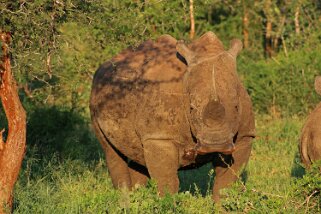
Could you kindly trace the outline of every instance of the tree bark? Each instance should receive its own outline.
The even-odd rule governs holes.
[[[300,33],[300,25],[299,20],[300,10],[300,6],[299,4],[296,8],[295,13],[295,20],[294,18],[295,26],[295,31],[298,36]]]
[[[194,5],[193,0],[189,0],[190,4],[190,39],[192,40],[194,38],[195,34],[195,27],[194,12]]]
[[[244,5],[245,3],[243,2],[243,38],[244,42],[243,40],[244,47],[246,50],[249,46],[249,30],[248,32],[249,22],[248,11],[245,5]]]
[[[278,27],[276,34],[273,39],[273,50],[277,50],[279,45],[279,40],[283,37],[282,32],[285,24],[286,18],[286,17],[284,14],[280,19]]]
[[[12,207],[13,191],[14,185],[17,179],[25,152],[26,144],[26,113],[20,101],[16,83],[12,75],[8,50],[8,44],[10,41],[10,34],[6,33],[0,32],[0,38],[2,45],[2,64],[0,67],[0,96],[3,108],[7,118],[8,124],[8,133],[7,138],[4,143],[1,132],[0,139],[0,210],[0,214],[9,213]]]
[[[273,44],[272,33],[272,20],[271,16],[272,16],[271,12],[271,8],[272,4],[271,5],[271,0],[266,0],[265,2],[265,6],[264,10],[266,18],[265,35],[265,53],[268,58],[272,57],[273,53],[273,49],[272,42]]]

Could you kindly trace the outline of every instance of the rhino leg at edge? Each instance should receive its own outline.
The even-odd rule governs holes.
[[[235,146],[236,148],[232,155],[233,159],[233,163],[231,165],[225,166],[217,166],[215,169],[216,176],[213,188],[213,199],[215,202],[219,202],[220,198],[220,190],[225,188],[229,186],[238,179],[243,167],[245,167],[249,159],[251,151],[252,146],[251,142],[253,138],[251,137],[243,137],[243,138],[236,142]]]

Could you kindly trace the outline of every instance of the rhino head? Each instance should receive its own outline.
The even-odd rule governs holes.
[[[234,152],[234,138],[237,134],[240,118],[239,110],[240,108],[240,99],[239,92],[240,82],[237,76],[236,69],[236,57],[242,48],[242,43],[238,40],[232,40],[230,49],[225,51],[223,45],[214,33],[209,32],[194,42],[187,46],[183,42],[179,41],[176,47],[178,53],[185,59],[187,66],[187,71],[184,78],[184,84],[190,101],[189,118],[192,132],[197,141],[196,150],[196,154],[204,154],[214,152],[220,152],[228,154]]]

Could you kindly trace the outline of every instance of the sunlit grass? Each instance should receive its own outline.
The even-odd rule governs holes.
[[[239,182],[223,193],[227,196],[220,205],[213,205],[211,198],[211,186],[215,178],[210,164],[194,170],[184,171],[179,172],[181,184],[179,193],[172,196],[168,195],[162,198],[157,197],[156,184],[151,180],[146,187],[140,188],[133,192],[122,190],[115,190],[112,186],[101,151],[97,151],[97,159],[88,162],[86,158],[62,159],[54,155],[37,160],[36,151],[29,150],[23,169],[15,189],[15,213],[213,213],[221,211],[226,211],[262,213],[284,213],[303,212],[307,209],[305,205],[305,195],[300,195],[295,187],[301,180],[305,172],[300,164],[298,154],[298,140],[303,120],[299,118],[275,119],[265,116],[259,116],[257,120],[257,137],[253,144],[253,151],[246,172],[245,185]],[[319,210],[318,206],[314,205],[310,210]],[[317,177],[312,179],[318,183]]]

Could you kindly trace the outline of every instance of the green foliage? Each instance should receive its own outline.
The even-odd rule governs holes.
[[[8,1],[0,3],[1,12],[0,19],[0,25],[3,30],[11,32],[13,39],[11,47],[13,70],[18,82],[25,105],[62,106],[70,108],[88,117],[88,101],[91,84],[92,76],[99,65],[129,46],[135,46],[146,39],[155,38],[162,34],[170,34],[178,39],[188,40],[189,30],[189,2],[184,0],[170,1],[129,1],[102,0],[94,1],[66,0],[62,1],[35,0],[33,1]],[[249,20],[248,32],[249,36],[249,45],[239,58],[239,70],[252,96],[256,111],[263,113],[270,113],[272,107],[284,115],[301,114],[308,112],[315,104],[317,100],[312,88],[312,82],[320,67],[318,49],[320,45],[320,13],[318,1],[273,2],[269,8],[264,2],[254,1],[198,1],[194,2],[196,30],[196,37],[209,30],[215,32],[227,47],[231,38],[243,38],[243,17],[247,12]],[[265,60],[265,25],[268,19],[272,24],[272,36],[275,47],[275,56],[270,60]],[[300,30],[297,34],[294,21],[297,11]]]
[[[147,187],[130,192],[114,190],[107,172],[101,148],[89,127],[88,101],[93,74],[99,65],[129,46],[135,47],[142,41],[155,38],[163,34],[169,34],[178,39],[189,40],[189,0],[168,1],[150,0],[99,0],[95,1],[87,0],[41,0],[19,1],[0,1],[0,31],[9,31],[12,35],[12,42],[10,46],[13,73],[17,80],[20,96],[27,111],[28,121],[27,152],[20,177],[15,190],[15,213],[107,213],[190,213],[240,212],[263,213],[285,213],[320,212],[320,179],[316,166],[304,175],[304,170],[300,164],[297,151],[298,138],[302,122],[302,117],[313,108],[320,98],[315,94],[313,86],[314,77],[320,73],[321,44],[320,2],[303,0],[297,1],[271,1],[270,7],[265,6],[268,1],[248,1],[216,0],[194,1],[196,38],[207,31],[214,31],[227,47],[231,38],[244,39],[244,14],[248,13],[249,22],[248,26],[249,46],[238,56],[238,70],[251,96],[257,114],[272,114],[284,119],[273,120],[268,116],[258,116],[258,137],[253,146],[253,153],[246,172],[245,184],[240,182],[224,192],[226,196],[221,205],[214,205],[211,200],[211,189],[215,176],[209,164],[194,170],[178,172],[181,182],[181,192],[173,196],[158,197],[156,193],[156,185],[151,181]],[[271,35],[274,51],[272,58],[266,58],[266,24],[270,20],[272,27]],[[5,115],[1,109],[0,116],[1,128],[6,126]],[[298,33],[295,24],[296,15],[299,25]]]
[[[254,62],[253,61],[245,62],[246,58],[241,58],[241,62],[239,62],[239,70],[243,77],[246,87],[249,92],[254,105],[254,109],[262,113],[271,113],[271,108],[277,108],[277,111],[282,112],[283,117],[295,114],[300,114],[305,113],[312,109],[320,99],[314,89],[314,77],[320,74],[321,62],[317,59],[321,57],[319,49],[321,47],[318,43],[314,48],[310,47],[305,47],[299,50],[290,52],[288,56],[283,55],[281,54],[276,57],[269,60],[262,60]]]

